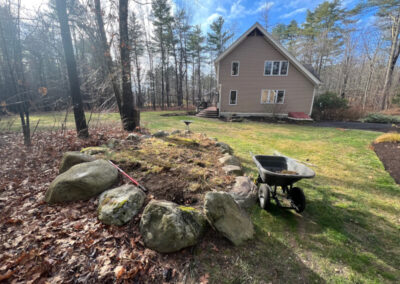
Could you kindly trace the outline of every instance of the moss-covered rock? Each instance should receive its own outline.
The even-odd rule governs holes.
[[[114,225],[121,226],[130,221],[134,216],[138,214],[143,205],[146,196],[144,192],[135,186],[131,185],[123,185],[123,186],[111,189],[106,191],[102,193],[99,199],[98,212],[98,219],[104,223],[110,225]]]
[[[250,218],[240,207],[235,201],[232,196],[225,192],[208,192],[205,197],[204,212],[211,226],[232,242],[235,245],[239,245],[245,241],[252,238],[254,234],[254,230],[252,222]]]
[[[150,248],[159,252],[168,253],[178,251],[186,247],[192,246],[196,244],[206,228],[206,221],[202,213],[198,210],[192,207],[180,206],[172,202],[152,200],[145,208],[140,223],[140,229],[145,245]]]
[[[57,177],[51,184],[45,195],[46,202],[51,203],[66,202],[80,200],[86,200],[99,194],[113,186],[118,180],[118,171],[110,163],[105,160],[97,160],[95,161],[78,164],[72,167],[68,170]]]
[[[108,151],[109,150],[105,147],[86,147],[81,150],[81,152],[89,155],[104,154],[106,154]]]
[[[95,160],[95,158],[89,155],[80,152],[74,151],[70,151],[72,152],[65,152],[61,161],[60,166],[59,173],[63,173],[69,169],[73,166],[81,163],[90,162]]]

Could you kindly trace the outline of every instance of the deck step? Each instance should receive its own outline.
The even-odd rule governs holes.
[[[210,107],[201,111],[195,116],[199,117],[214,118],[218,118],[219,116],[219,110],[215,107]]]

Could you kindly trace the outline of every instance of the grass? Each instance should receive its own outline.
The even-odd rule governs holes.
[[[241,247],[228,247],[221,252],[210,248],[197,248],[195,263],[199,270],[209,272],[211,283],[258,283],[262,282],[301,283],[398,283],[400,276],[400,188],[385,170],[377,157],[370,147],[371,142],[380,134],[376,132],[322,128],[293,125],[259,123],[255,122],[231,123],[201,118],[181,116],[162,117],[159,112],[144,112],[141,117],[143,126],[153,131],[160,129],[170,131],[174,129],[184,129],[183,118],[195,121],[191,126],[191,131],[205,133],[231,145],[235,152],[242,162],[248,175],[256,176],[256,169],[248,152],[267,154],[277,150],[284,154],[315,165],[316,177],[311,180],[302,180],[297,184],[304,189],[307,200],[307,207],[303,215],[273,207],[270,213],[255,206],[251,212],[256,231],[256,239]],[[32,125],[40,118],[38,131],[59,128],[64,118],[64,114],[43,114],[32,116]],[[109,122],[118,123],[118,114],[93,114],[90,124]],[[10,125],[11,119],[0,121],[0,129],[19,130],[18,119]],[[67,122],[67,127],[73,127],[72,115]]]

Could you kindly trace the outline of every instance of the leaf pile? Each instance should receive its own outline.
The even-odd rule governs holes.
[[[50,206],[44,202],[44,194],[52,180],[58,175],[58,167],[63,153],[67,151],[76,151],[86,147],[104,145],[110,138],[123,139],[127,134],[118,129],[105,127],[91,130],[91,137],[86,140],[77,139],[75,131],[36,133],[30,148],[26,148],[23,144],[22,135],[15,133],[0,133],[0,212],[0,281],[15,283],[21,282],[38,283],[159,283],[171,279],[178,281],[193,273],[193,249],[188,249],[174,254],[162,255],[145,248],[138,230],[140,214],[124,227],[107,226],[98,221],[96,214],[97,198],[86,201]],[[192,144],[178,148],[182,140],[159,142],[169,148],[178,147],[171,159],[176,159],[181,165],[176,172],[180,173],[171,181],[176,184],[177,179],[182,180],[180,188],[195,183],[199,184],[200,192],[209,188],[203,175],[209,174],[213,171],[204,167],[204,149],[196,148],[194,152],[188,151]],[[122,166],[131,173],[140,173],[139,180],[145,183],[147,187],[154,189],[157,183],[165,189],[166,182],[155,178],[162,176],[168,179],[175,170],[167,164],[172,162],[159,150],[151,152],[151,144],[141,147],[140,166],[132,170],[132,160],[122,158]],[[185,167],[199,169],[187,181],[183,176],[182,163],[190,163]],[[123,149],[113,149],[114,157],[117,157],[116,153],[126,153]],[[155,195],[158,199],[157,191],[152,191],[149,198]],[[216,159],[215,152],[208,156]],[[227,183],[233,181],[225,177]],[[164,194],[165,199],[171,199]]]

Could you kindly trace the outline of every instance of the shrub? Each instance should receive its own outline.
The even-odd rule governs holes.
[[[400,124],[400,118],[398,118],[394,116],[386,115],[378,113],[370,113],[372,114],[368,114],[364,119],[363,122],[376,123],[389,123]]]
[[[374,142],[375,143],[391,142],[393,143],[400,142],[400,133],[385,133],[376,138]]]
[[[317,120],[338,120],[342,119],[342,113],[348,108],[348,104],[347,100],[342,98],[335,93],[331,92],[325,92],[317,97],[314,102],[313,117]]]

